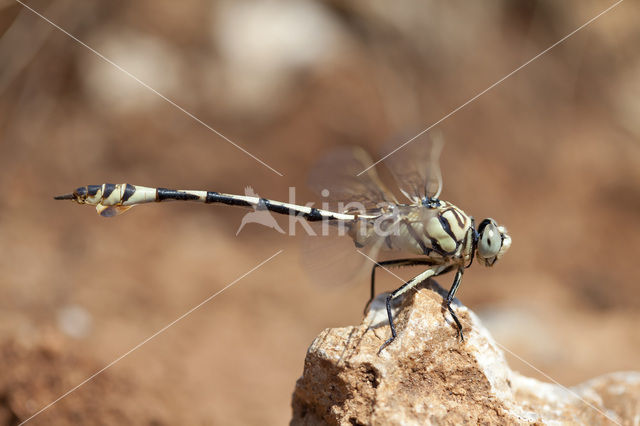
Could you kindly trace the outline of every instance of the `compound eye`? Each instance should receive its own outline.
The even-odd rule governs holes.
[[[502,237],[495,222],[490,222],[482,229],[478,243],[478,255],[486,259],[497,256],[502,245]]]

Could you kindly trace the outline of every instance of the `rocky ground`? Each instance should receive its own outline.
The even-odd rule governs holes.
[[[507,363],[503,351],[474,313],[459,303],[454,308],[463,326],[465,341],[458,339],[453,319],[444,311],[443,298],[447,293],[433,281],[426,286],[410,294],[400,303],[395,303],[394,316],[399,335],[390,345],[379,350],[390,334],[385,306],[385,293],[374,301],[368,314],[359,326],[325,329],[313,342],[306,356],[303,376],[298,380],[293,396],[293,425],[339,424],[344,425],[385,425],[392,424],[415,425],[504,424],[615,424],[634,425],[640,417],[640,371],[630,371],[607,374],[570,388],[554,383],[547,383],[515,373]]]

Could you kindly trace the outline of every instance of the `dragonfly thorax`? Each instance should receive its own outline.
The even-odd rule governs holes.
[[[376,247],[382,250],[398,250],[431,258],[436,263],[468,263],[473,252],[474,235],[473,220],[459,208],[445,201],[437,201],[436,205],[426,206],[422,204],[402,205],[397,205],[377,217],[372,219],[368,218],[357,221],[350,229],[350,234],[358,247]]]

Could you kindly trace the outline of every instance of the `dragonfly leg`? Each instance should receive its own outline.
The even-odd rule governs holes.
[[[462,330],[462,326],[457,316],[451,306],[451,302],[452,302],[454,298],[461,281],[462,275],[464,270],[463,268],[459,268],[456,273],[453,284],[445,300],[445,304],[453,319],[457,327],[458,331],[458,335],[463,342],[464,340],[464,336]]]
[[[438,273],[434,268],[428,269],[410,280],[388,295],[386,299],[386,308],[390,327],[392,336],[380,347],[378,354],[386,347],[395,340],[397,335],[393,321],[393,317],[391,307],[391,301],[417,285],[423,282]]]
[[[391,301],[393,297],[393,292],[387,296],[386,301],[386,308],[387,312],[392,336],[383,343],[378,352],[378,354],[396,338],[397,334],[393,323],[393,319],[391,309]],[[403,286],[404,288],[408,283]]]
[[[375,297],[375,274],[376,268],[381,267],[393,266],[394,267],[406,266],[425,265],[433,265],[432,261],[422,258],[404,258],[402,259],[398,259],[383,261],[375,263],[372,268],[370,290],[371,288],[370,298],[366,304],[364,310],[365,316],[371,303]]]

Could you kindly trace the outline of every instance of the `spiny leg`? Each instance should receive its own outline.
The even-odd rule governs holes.
[[[462,326],[457,316],[451,306],[451,302],[452,302],[454,298],[461,281],[462,275],[464,270],[463,268],[459,268],[456,273],[453,284],[447,295],[445,303],[447,308],[451,315],[457,327],[458,331],[458,335],[463,342],[464,338],[462,330]]]
[[[438,270],[431,268],[433,269],[428,269],[410,280],[387,296],[386,301],[386,308],[390,327],[392,336],[381,346],[378,352],[379,353],[387,346],[394,341],[397,335],[393,321],[393,317],[391,309],[391,301],[417,285],[423,282],[429,278],[438,274]]]
[[[427,259],[421,258],[404,258],[402,259],[398,259],[382,261],[375,263],[372,269],[371,276],[371,289],[370,298],[366,304],[364,310],[365,315],[371,303],[375,297],[375,274],[376,268],[381,267],[392,266],[397,267],[404,266],[427,265],[432,266],[433,262]]]

